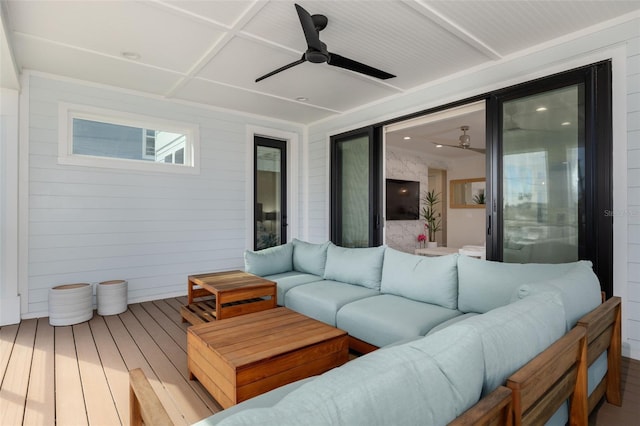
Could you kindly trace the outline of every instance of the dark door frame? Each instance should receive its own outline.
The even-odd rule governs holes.
[[[258,181],[257,183],[258,146],[262,146],[279,149],[281,153],[281,180],[280,184],[281,188],[281,212],[280,231],[281,233],[280,244],[285,244],[287,241],[287,226],[288,228],[287,214],[287,141],[285,140],[270,138],[262,136],[254,135],[254,153],[253,158],[254,162],[253,171],[253,199],[254,209],[253,232],[253,250],[257,249],[256,241],[257,231],[258,204],[257,201]]]
[[[338,166],[341,162],[340,155],[337,145],[345,140],[361,136],[367,137],[369,141],[369,198],[368,219],[370,224],[369,229],[369,246],[374,247],[382,244],[382,217],[383,213],[382,198],[383,187],[382,182],[382,167],[383,161],[382,154],[382,125],[362,128],[331,136],[330,143],[330,240],[340,246],[342,242],[341,234],[342,226],[341,210],[342,212],[342,196],[340,184],[342,177]]]
[[[482,100],[486,100],[486,159],[487,205],[486,209],[487,221],[487,259],[502,261],[502,255],[494,245],[493,238],[502,238],[501,220],[502,213],[498,207],[499,181],[494,174],[499,170],[499,140],[497,140],[502,119],[499,114],[497,100],[499,96],[505,96],[511,91],[515,93],[529,85],[546,85],[547,90],[553,89],[553,84],[568,85],[560,83],[578,75],[583,75],[587,94],[585,100],[589,112],[585,118],[588,124],[584,135],[591,143],[586,144],[586,155],[585,171],[589,173],[589,181],[585,182],[585,191],[588,196],[585,211],[588,232],[585,239],[588,254],[584,258],[591,261],[605,293],[609,298],[613,293],[613,216],[606,213],[613,211],[613,165],[612,116],[612,81],[611,60],[606,60],[476,96],[381,122],[365,128],[344,133],[331,137],[331,174],[330,233],[332,240],[335,234],[336,207],[334,169],[335,157],[334,138],[375,128],[372,138],[382,151],[382,128],[387,125],[400,122]],[[377,210],[381,213],[382,185],[381,181],[383,173],[380,166],[379,189],[377,194],[380,204]],[[380,226],[380,235],[378,244],[382,243],[382,227]]]
[[[593,269],[600,281],[602,289],[609,298],[613,293],[613,219],[605,212],[613,210],[613,183],[612,170],[613,152],[612,129],[612,74],[610,61],[603,61],[594,64],[531,81],[490,93],[487,109],[487,198],[489,202],[487,206],[487,259],[502,261],[503,219],[501,202],[503,189],[500,171],[502,170],[502,102],[577,84],[584,84],[585,126],[582,136],[584,140],[584,187],[585,202],[578,214],[584,216],[585,226],[579,231],[579,259],[593,262]]]

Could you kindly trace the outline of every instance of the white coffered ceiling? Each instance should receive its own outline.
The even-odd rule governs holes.
[[[423,1],[419,0],[353,1],[298,1],[308,12],[327,15],[329,23],[319,36],[331,51],[396,75],[393,79],[383,81],[324,64],[304,63],[258,83],[253,82],[257,77],[300,58],[307,45],[292,1],[89,1],[62,1],[2,0],[5,9],[3,43],[11,48],[18,70],[30,69],[93,82],[142,91],[172,99],[196,102],[302,123],[310,123],[386,97],[405,92],[436,79],[505,57],[531,47],[640,9],[640,1]],[[124,58],[123,52],[135,53],[139,59]],[[7,80],[3,67],[3,87]]]

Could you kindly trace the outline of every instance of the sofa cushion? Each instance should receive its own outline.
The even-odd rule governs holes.
[[[277,274],[292,271],[293,267],[292,256],[293,258],[293,243],[289,243],[257,251],[246,250],[244,253],[245,271],[260,276],[264,276]]]
[[[565,334],[565,313],[561,298],[557,292],[544,292],[492,310],[484,314],[473,317],[453,325],[429,336],[436,336],[454,328],[464,328],[467,332],[478,334],[483,342],[483,349],[485,364],[485,373],[483,389],[483,397],[504,383],[507,378]]]
[[[266,279],[276,282],[277,300],[278,305],[284,306],[285,300],[285,295],[287,291],[296,286],[313,282],[322,281],[322,277],[316,275],[295,271],[291,271],[283,273],[265,276]]]
[[[439,324],[431,329],[427,334],[431,334],[439,331],[459,322],[471,317],[476,316],[481,314],[470,312],[471,313],[466,313],[452,318]]]
[[[377,290],[379,290],[381,278],[383,259],[385,246],[366,248],[345,248],[330,244],[327,251],[327,260],[324,275],[325,279],[357,285]]]
[[[457,255],[453,255],[433,257],[426,257],[404,253],[387,247],[384,256],[381,285],[381,292],[400,296],[423,302],[437,305],[451,309],[456,309],[458,296]]]
[[[511,300],[513,292],[521,285],[537,281],[544,282],[562,275],[574,267],[576,263],[554,264],[516,264],[488,261],[465,256],[458,256],[458,309],[463,312],[471,312],[484,313],[501,306],[507,305]]]
[[[592,265],[590,261],[580,261],[573,264],[573,267],[566,273],[556,278],[543,282],[535,282],[528,284],[524,284],[518,287],[514,296],[517,298],[522,298],[529,295],[555,289],[560,292],[566,312],[567,332],[576,325],[579,319],[594,309],[598,307],[601,302],[601,289],[599,281],[592,269]]]
[[[284,299],[284,306],[305,315],[333,326],[336,326],[336,314],[341,307],[351,302],[372,296],[379,295],[378,291],[363,287],[334,281],[325,280],[295,287],[286,292]]]
[[[315,244],[293,239],[293,269],[298,271],[323,277],[326,263],[327,253],[329,242],[321,244]]]
[[[370,297],[347,304],[338,311],[336,323],[337,327],[346,331],[352,336],[371,344],[380,347],[388,345],[399,340],[425,335],[431,328],[451,318],[461,315],[460,311],[444,308],[440,306],[416,301],[389,294],[383,294],[378,296]]]
[[[192,426],[211,426],[218,425],[221,421],[242,411],[252,408],[260,408],[271,407],[281,400],[285,396],[309,381],[314,380],[316,376],[312,376],[277,388],[249,399],[218,412],[213,415],[193,424]]]
[[[222,421],[219,425],[291,425],[312,424],[335,425],[391,425],[396,424],[419,425],[445,425],[461,414],[478,400],[482,386],[483,361],[481,342],[478,336],[455,330],[451,332],[444,331],[408,344],[382,349],[356,359],[342,366],[329,371],[289,393],[271,408],[259,408],[245,410]]]

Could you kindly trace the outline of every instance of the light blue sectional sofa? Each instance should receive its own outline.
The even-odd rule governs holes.
[[[563,264],[507,264],[454,255],[429,258],[403,253],[386,247],[347,249],[329,243],[315,244],[295,240],[291,243],[261,251],[245,253],[246,271],[277,282],[278,304],[347,331],[356,347],[381,348],[322,375],[292,383],[232,407],[202,421],[199,425],[314,425],[443,425],[451,422],[507,380],[515,372],[571,330],[581,318],[601,305],[600,285],[588,261]],[[607,373],[606,351],[589,368],[589,394]],[[569,415],[567,404],[563,404],[548,424],[566,424]]]

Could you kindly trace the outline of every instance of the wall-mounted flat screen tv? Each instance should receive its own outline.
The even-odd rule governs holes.
[[[386,220],[415,220],[419,219],[420,183],[416,181],[411,181],[391,179],[386,179]]]

